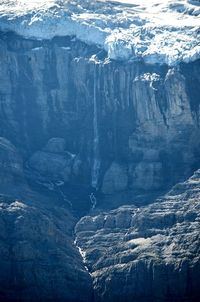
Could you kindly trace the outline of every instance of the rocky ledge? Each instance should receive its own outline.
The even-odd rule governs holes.
[[[199,301],[200,297],[200,290],[199,286],[200,274],[200,169],[190,179],[183,183],[177,185],[166,195],[152,204],[144,207],[138,208],[131,206],[124,206],[106,213],[101,213],[94,216],[83,217],[79,222],[76,227],[77,242],[80,247],[85,262],[92,276],[95,295],[95,301],[119,301],[156,302],[160,301],[164,302]]]

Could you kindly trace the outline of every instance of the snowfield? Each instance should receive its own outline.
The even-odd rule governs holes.
[[[63,36],[70,35],[75,36],[82,41],[91,44],[97,44],[108,52],[108,56],[112,59],[119,60],[130,60],[143,59],[146,63],[153,64],[157,63],[162,64],[175,65],[181,62],[189,62],[200,58],[200,1],[184,0],[121,0],[117,1],[101,0],[98,1],[88,0],[0,0],[0,31],[13,31],[20,35],[30,38],[39,39],[50,39],[56,36]]]

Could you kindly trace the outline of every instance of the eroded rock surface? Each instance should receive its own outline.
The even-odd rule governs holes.
[[[199,301],[200,295],[199,282],[200,272],[200,171],[197,171],[189,180],[176,186],[166,195],[149,206],[138,208],[131,206],[124,206],[112,211],[94,216],[83,217],[76,226],[77,242],[83,252],[85,264],[88,268],[92,275],[96,301],[132,301],[143,302],[150,301],[154,302],[160,301],[164,302],[179,301]]]
[[[0,194],[5,194],[17,196],[21,196],[21,192],[27,190],[27,184],[24,173],[23,163],[23,159],[19,151],[9,140],[4,137],[0,137]]]
[[[92,276],[96,302],[126,301],[145,302],[196,302],[200,299],[199,288],[200,271],[199,250],[199,194],[200,187],[199,172],[186,182],[175,187],[169,194],[146,207],[125,206],[112,211],[82,218],[76,228],[77,242],[80,248],[81,255],[73,241],[74,216],[79,217],[89,210],[98,212],[102,209],[115,208],[119,204],[127,204],[131,195],[130,203],[134,203],[134,196],[154,196],[179,181],[187,178],[199,166],[200,150],[199,106],[200,102],[200,60],[173,66],[148,65],[143,60],[122,62],[110,60],[104,50],[95,45],[87,45],[73,37],[56,37],[51,40],[38,40],[26,39],[9,32],[0,32],[0,88],[0,184],[0,191],[2,195],[0,209],[0,300],[5,301],[55,301],[80,302],[93,300],[90,272]],[[115,200],[116,193],[119,200]]]
[[[92,293],[91,281],[89,273],[85,269],[83,263],[77,248],[73,245],[72,232],[75,220],[66,209],[60,207],[56,207],[47,210],[40,206],[29,205],[21,201],[13,200],[1,195],[0,202],[0,265],[1,269],[0,276],[0,301],[25,301],[53,301],[86,302],[91,301]]]
[[[76,156],[68,152],[65,147],[65,140],[62,138],[51,138],[42,150],[38,151],[33,154],[28,162],[28,165],[31,171],[36,172],[43,177],[48,178],[53,181],[59,181],[68,182],[72,173],[74,158]]]
[[[19,180],[23,178],[23,162],[18,151],[15,147],[10,141],[3,137],[0,137],[0,174],[1,184],[10,183]]]
[[[122,166],[118,164],[113,162],[111,166],[107,171],[104,177],[103,183],[102,186],[102,192],[106,194],[111,194],[118,191],[122,191],[126,189],[128,184],[128,179],[127,168],[126,166]]]
[[[95,46],[87,45],[77,40],[73,37],[56,37],[51,40],[36,40],[26,39],[9,32],[0,34],[0,54],[3,59],[0,63],[0,102],[1,106],[0,115],[1,122],[0,135],[10,140],[21,153],[25,162],[31,158],[35,169],[36,164],[44,173],[54,171],[55,164],[64,165],[65,160],[59,155],[52,157],[53,152],[62,150],[65,141],[65,147],[68,152],[76,155],[73,168],[67,168],[62,177],[66,183],[73,182],[86,186],[93,186],[101,192],[106,193],[133,190],[137,191],[164,190],[168,187],[189,176],[198,166],[200,138],[199,131],[199,111],[200,79],[199,75],[200,63],[199,59],[189,64],[183,63],[173,67],[165,65],[148,65],[141,61],[119,62],[109,60],[105,51]],[[59,138],[64,141],[57,143],[61,149],[55,150],[52,142],[44,151],[44,147],[51,138]],[[118,174],[119,168],[122,173],[121,180],[111,182],[109,178],[113,175],[114,169]],[[52,166],[49,171],[41,161],[46,156],[47,162],[52,162]],[[47,159],[46,152],[51,154]]]

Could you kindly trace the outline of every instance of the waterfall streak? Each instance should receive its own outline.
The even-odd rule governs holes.
[[[94,133],[93,142],[93,162],[91,180],[92,178],[92,187],[96,189],[98,189],[98,184],[100,165],[99,146],[99,138],[98,119],[97,100],[97,65],[94,61],[94,86],[93,105],[93,129]]]

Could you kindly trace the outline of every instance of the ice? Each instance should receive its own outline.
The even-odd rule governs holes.
[[[119,60],[143,60],[149,64],[162,64],[175,65],[181,62],[188,62],[196,60],[200,58],[200,1],[184,0],[109,0],[96,0],[98,1],[85,0],[0,0],[0,31],[13,31],[27,38],[42,39],[51,39],[55,36],[74,36],[78,39],[89,44],[96,44],[100,47],[106,50],[110,59]]]

